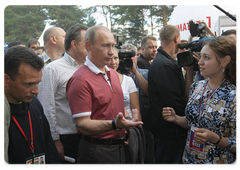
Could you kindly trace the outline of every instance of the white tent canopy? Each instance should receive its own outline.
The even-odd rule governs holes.
[[[204,21],[210,28],[214,33],[215,31],[217,35],[221,35],[222,31],[224,31],[230,29],[236,29],[236,22],[231,19],[228,17],[221,11],[212,5],[180,5],[176,6],[172,14],[168,23],[169,24],[174,25],[179,28],[180,32],[181,39],[183,39],[188,40],[190,33],[188,27],[188,23],[191,19],[195,22],[197,22]],[[237,9],[236,11],[236,6],[231,5],[221,5],[220,7],[229,13],[233,15],[236,15]]]

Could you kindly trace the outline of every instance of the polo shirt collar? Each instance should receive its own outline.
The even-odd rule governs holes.
[[[84,64],[85,65],[94,73],[96,74],[96,75],[100,73],[105,74],[104,72],[103,72],[93,63],[91,61],[88,57],[87,55],[86,60]],[[110,71],[110,69],[105,65],[106,72]]]

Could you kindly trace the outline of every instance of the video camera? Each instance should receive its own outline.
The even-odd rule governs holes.
[[[178,64],[179,67],[194,65],[194,71],[198,71],[198,65],[196,60],[193,56],[193,52],[200,52],[202,48],[202,45],[204,41],[208,41],[215,38],[216,37],[206,37],[206,35],[204,32],[206,25],[202,23],[198,23],[196,24],[192,21],[191,20],[189,25],[190,27],[190,32],[193,37],[196,36],[200,37],[200,39],[198,40],[192,41],[189,43],[180,43],[176,46],[181,49],[186,48],[186,49],[188,48],[191,50],[180,53],[177,54]]]
[[[122,44],[124,39],[122,35],[116,35],[116,41],[118,43],[114,46],[118,49],[119,49],[118,55],[119,57],[119,69],[121,72],[128,71],[133,67],[133,63],[131,59],[131,57],[135,56],[136,54],[134,50],[121,49]]]
[[[189,24],[191,36],[194,37],[194,36],[199,37],[201,38],[206,37],[206,31],[204,30],[206,27],[207,26],[203,23],[195,23],[192,21],[190,21]]]

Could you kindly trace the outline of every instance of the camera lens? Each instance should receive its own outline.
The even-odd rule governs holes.
[[[126,70],[130,70],[133,66],[133,63],[131,59],[127,59],[123,60],[123,66]]]

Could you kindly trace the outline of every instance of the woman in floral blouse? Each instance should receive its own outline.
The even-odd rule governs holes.
[[[206,43],[201,50],[201,58],[199,62],[200,72],[202,76],[207,78],[206,80],[195,82],[191,87],[188,102],[185,111],[185,117],[178,116],[173,109],[169,107],[163,108],[162,114],[165,121],[174,122],[180,126],[188,129],[188,137],[186,142],[185,151],[183,155],[183,163],[206,163],[204,164],[212,163],[233,163],[235,160],[234,155],[236,152],[236,47],[234,43],[227,39],[222,37],[219,37]]]

